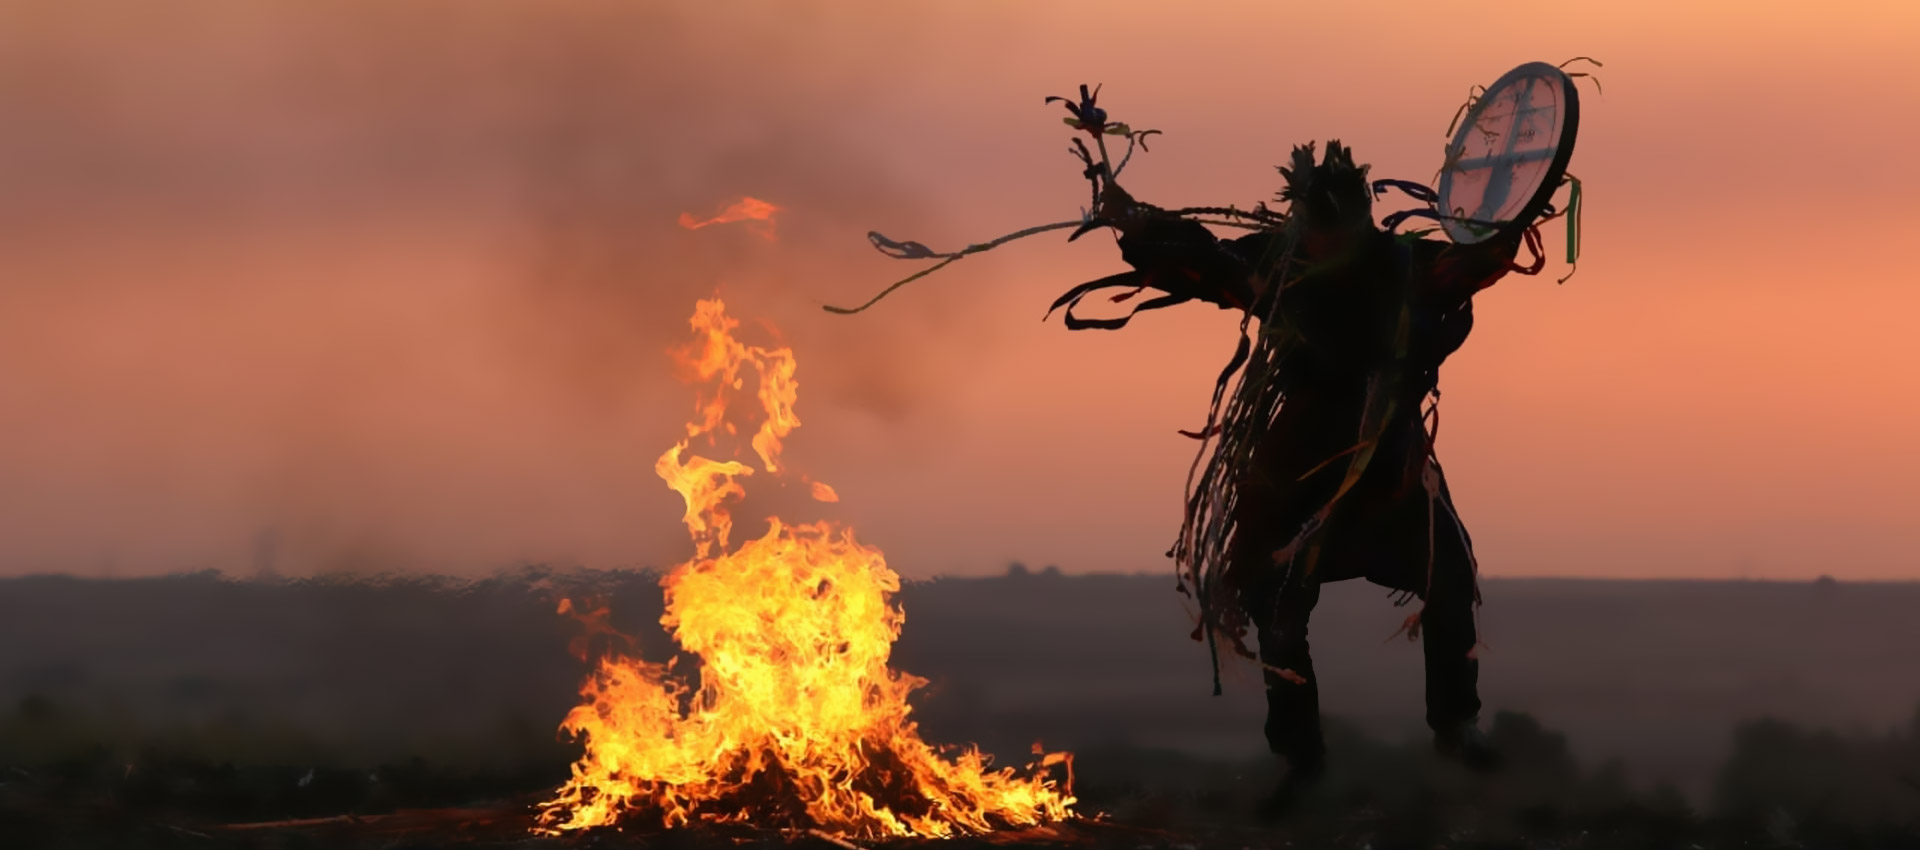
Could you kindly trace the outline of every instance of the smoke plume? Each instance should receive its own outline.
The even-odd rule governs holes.
[[[721,292],[745,320],[764,320],[800,352],[801,418],[871,419],[904,433],[937,425],[938,387],[962,377],[951,345],[966,308],[938,291],[899,304],[883,320],[852,322],[817,309],[883,284],[862,233],[883,220],[911,230],[932,224],[908,183],[874,163],[875,140],[846,132],[892,86],[867,70],[912,53],[916,41],[886,4],[838,4],[830,15],[798,3],[670,4],[219,2],[185,5],[87,1],[0,7],[0,278],[0,574],[54,571],[127,574],[213,567],[233,572],[484,571],[528,560],[613,566],[677,558],[679,506],[651,471],[693,402],[667,365],[697,298]],[[682,228],[682,214],[705,220],[749,196],[779,207],[772,230],[735,223]],[[850,27],[886,33],[856,58],[843,55]]]

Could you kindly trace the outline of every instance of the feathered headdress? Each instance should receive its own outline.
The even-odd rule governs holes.
[[[1371,194],[1368,181],[1369,166],[1355,164],[1351,150],[1336,140],[1330,140],[1321,163],[1315,164],[1315,143],[1309,143],[1293,147],[1290,166],[1282,166],[1277,169],[1287,183],[1277,197],[1288,203],[1307,220],[1329,223],[1371,221]]]

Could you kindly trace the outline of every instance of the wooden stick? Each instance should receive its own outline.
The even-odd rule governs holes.
[[[865,850],[865,848],[816,828],[808,829],[808,834],[814,837],[831,843],[844,850]]]

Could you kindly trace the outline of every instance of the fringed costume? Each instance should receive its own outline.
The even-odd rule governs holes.
[[[1510,272],[1538,274],[1545,265],[1538,224],[1568,214],[1568,262],[1575,260],[1580,184],[1568,174],[1551,172],[1519,219],[1487,221],[1443,209],[1443,198],[1424,184],[1368,179],[1368,171],[1336,140],[1316,163],[1314,144],[1296,147],[1283,173],[1285,210],[1202,207],[1164,209],[1136,201],[1116,181],[1134,153],[1154,133],[1111,121],[1084,85],[1078,99],[1062,98],[1078,136],[1071,147],[1092,187],[1092,204],[1078,220],[1037,226],[947,254],[869,233],[875,247],[895,258],[940,260],[856,308],[827,308],[839,313],[858,313],[899,287],[960,259],[1039,232],[1072,229],[1070,241],[1095,230],[1111,228],[1130,270],[1074,287],[1051,305],[1071,330],[1119,330],[1137,313],[1197,300],[1242,313],[1240,342],[1216,383],[1205,425],[1188,435],[1202,442],[1188,479],[1183,523],[1171,551],[1182,590],[1198,603],[1195,636],[1211,647],[1217,694],[1221,649],[1258,661],[1265,672],[1268,700],[1267,739],[1290,764],[1289,781],[1313,782],[1325,763],[1308,627],[1323,582],[1360,578],[1391,589],[1401,603],[1422,602],[1404,631],[1425,641],[1427,718],[1439,750],[1486,769],[1497,759],[1477,730],[1477,568],[1471,543],[1435,454],[1439,368],[1472,331],[1472,297]],[[1396,231],[1409,217],[1427,217],[1472,235],[1450,242]],[[1111,290],[1110,302],[1135,302],[1130,314],[1090,319],[1074,312],[1090,295]],[[1387,190],[1401,190],[1424,204],[1374,222],[1372,201]],[[1560,185],[1571,184],[1567,209],[1555,213],[1547,198]],[[1454,169],[1527,159],[1508,146],[1505,160],[1459,161]],[[1125,155],[1109,160],[1108,138],[1125,138]],[[1249,234],[1221,240],[1209,227],[1241,228]],[[1472,101],[1463,109],[1472,125],[1485,110]],[[1514,262],[1523,245],[1534,257],[1525,267]],[[1558,70],[1521,67],[1552,79]]]

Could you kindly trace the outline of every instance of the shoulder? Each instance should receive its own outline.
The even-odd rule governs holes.
[[[1256,264],[1263,260],[1273,261],[1277,260],[1286,247],[1287,238],[1283,232],[1275,230],[1260,230],[1224,242],[1228,249],[1251,264]]]
[[[1397,243],[1406,247],[1416,259],[1435,260],[1456,245],[1450,241],[1432,238],[1416,233],[1411,234],[1385,234]]]
[[[1118,240],[1123,260],[1141,269],[1170,265],[1189,264],[1195,256],[1214,250],[1218,242],[1211,232],[1198,222],[1184,219],[1154,219],[1141,223],[1122,233]]]

